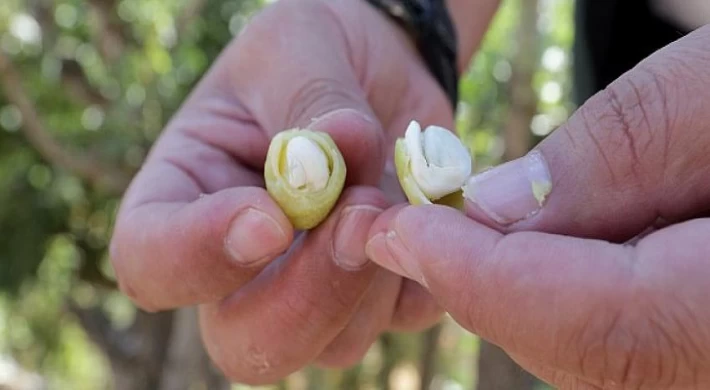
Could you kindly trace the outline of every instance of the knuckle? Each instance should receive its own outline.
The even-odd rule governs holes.
[[[568,356],[576,356],[576,366],[582,377],[597,383],[605,383],[611,385],[626,383],[629,373],[630,363],[637,354],[638,343],[634,332],[628,332],[625,326],[625,318],[620,308],[613,312],[609,312],[604,315],[586,320],[581,327],[574,331],[566,343],[559,343],[557,357],[559,361],[568,360]]]
[[[283,338],[265,341],[259,330],[249,325],[245,328],[242,317],[236,318],[230,313],[216,305],[201,306],[199,322],[201,337],[207,355],[218,371],[231,382],[252,386],[260,386],[272,384],[288,374],[286,367],[287,363],[284,357]]]
[[[643,96],[637,83],[630,77],[621,79],[604,90],[608,101],[605,117],[610,125],[609,140],[612,145],[616,144],[625,148],[629,153],[633,164],[638,166],[641,162],[641,157],[648,148],[652,135],[653,130]]]
[[[274,48],[278,48],[291,46],[292,42],[284,41],[276,32],[283,33],[291,33],[304,27],[308,27],[313,31],[323,31],[321,26],[330,26],[334,23],[339,24],[335,27],[342,28],[341,14],[347,15],[347,10],[342,9],[341,4],[350,2],[345,1],[303,0],[284,0],[267,5],[256,12],[249,18],[249,22],[240,30],[239,34],[232,43],[244,49],[256,50],[261,53],[273,52]],[[318,20],[319,24],[314,24],[312,20]]]
[[[281,302],[284,307],[280,312],[284,318],[285,316],[284,323],[298,323],[307,324],[307,326],[311,326],[315,324],[319,324],[322,321],[320,312],[313,309],[318,307],[317,302],[313,299],[308,298],[308,293],[303,293],[295,292],[292,294],[288,294],[285,299]]]
[[[262,386],[271,384],[281,379],[276,376],[277,372],[275,362],[267,355],[265,351],[257,346],[251,345],[242,357],[238,359],[227,359],[224,357],[218,357],[213,359],[215,364],[226,378],[234,383],[238,383],[250,386]]]
[[[292,97],[289,101],[286,112],[285,121],[286,126],[306,126],[315,118],[319,117],[329,112],[342,108],[352,108],[352,101],[363,101],[364,99],[360,92],[360,88],[333,77],[320,77],[306,80],[295,91]]]
[[[696,384],[702,363],[708,361],[708,345],[710,345],[705,324],[708,320],[700,318],[699,311],[692,309],[684,299],[661,297],[653,297],[653,293],[647,289],[638,293],[644,295],[645,301],[643,306],[645,317],[645,326],[641,329],[648,329],[648,343],[657,347],[651,353],[655,351],[659,356],[657,379],[658,386],[683,388]]]
[[[230,46],[227,56],[232,64],[230,76],[234,88],[249,104],[252,113],[266,130],[270,132],[289,127],[302,127],[310,124],[312,119],[339,108],[352,108],[354,102],[366,102],[366,97],[354,69],[350,35],[352,28],[345,25],[346,16],[351,14],[352,3],[347,1],[291,0],[278,3],[264,9],[254,17]],[[318,43],[308,47],[306,51],[289,40],[284,40],[282,36],[293,36],[299,39]],[[301,65],[288,70],[278,69],[278,77],[274,79],[274,72],[281,63],[295,63]],[[273,104],[275,98],[282,103]],[[262,88],[265,83],[271,88]],[[263,58],[269,59],[265,64]]]
[[[657,164],[663,161],[668,139],[673,127],[675,109],[671,107],[673,91],[666,72],[658,70],[650,65],[643,64],[613,82],[591,99],[589,103],[580,108],[581,128],[605,163],[614,181],[631,178],[642,184],[642,180],[658,178],[652,174],[661,172]]]
[[[344,295],[340,290],[338,281],[330,281],[332,287],[329,291],[321,293],[310,289],[303,291],[296,290],[292,293],[287,295],[283,301],[285,309],[282,313],[286,317],[283,323],[300,323],[309,324],[303,328],[317,329],[326,328],[342,319],[344,315],[350,312],[355,302]]]
[[[619,164],[615,164],[615,154],[611,147],[605,144],[603,126],[599,126],[601,116],[598,108],[593,102],[599,98],[598,94],[588,103],[581,107],[576,115],[570,119],[570,126],[566,129],[565,133],[570,139],[575,141],[570,142],[575,152],[579,152],[579,156],[585,156],[587,149],[592,149],[600,161],[597,165],[605,169],[611,183],[614,184],[620,179],[617,177],[624,173],[616,173],[621,170]],[[592,142],[579,142],[580,138],[585,138]]]
[[[600,321],[590,321],[572,340],[579,342],[575,347],[579,354],[579,367],[582,377],[611,388],[638,388],[646,386],[656,387],[677,386],[681,376],[692,377],[691,373],[683,373],[683,367],[688,367],[698,356],[688,352],[688,349],[678,342],[675,330],[670,327],[666,320],[659,320],[657,316],[642,314],[637,308],[624,312],[619,312]]]
[[[621,319],[613,322],[606,330],[600,358],[604,368],[601,370],[603,383],[608,384],[621,384],[626,385],[644,378],[649,379],[655,369],[647,352],[649,348],[638,329],[629,329]],[[590,358],[589,355],[582,358]]]

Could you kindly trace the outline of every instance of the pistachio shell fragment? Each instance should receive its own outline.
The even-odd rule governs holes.
[[[466,148],[454,133],[446,129],[436,126],[429,126],[422,133],[421,126],[415,121],[411,121],[407,129],[404,138],[399,138],[395,145],[395,166],[400,184],[410,203],[414,205],[437,203],[462,210],[464,206],[462,187],[472,171],[472,157]]]
[[[301,129],[291,129],[279,133],[273,137],[268,150],[264,170],[265,183],[267,191],[288,217],[296,230],[308,230],[317,226],[329,215],[339,198],[344,186],[346,175],[346,165],[341,153],[332,139],[327,133]]]

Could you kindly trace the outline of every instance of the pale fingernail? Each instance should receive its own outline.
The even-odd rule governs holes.
[[[524,156],[473,176],[468,180],[463,189],[465,198],[476,205],[491,218],[500,224],[506,225],[526,219],[538,213],[543,206],[552,188],[552,182],[548,167],[542,154],[535,150]]]
[[[251,266],[275,256],[284,251],[288,245],[288,237],[277,221],[267,214],[257,209],[247,208],[239,213],[232,223],[225,240],[226,250],[235,262],[242,266]]]
[[[386,233],[380,233],[376,235],[370,240],[366,246],[366,253],[371,260],[381,266],[401,276],[409,278],[419,282],[426,287],[426,282],[420,269],[416,259],[403,244],[396,231],[392,230]]]
[[[383,210],[375,206],[363,205],[350,206],[343,209],[334,231],[334,240],[332,246],[333,258],[336,264],[342,268],[349,271],[359,270],[367,264],[368,260],[364,247],[369,229],[377,217]]]

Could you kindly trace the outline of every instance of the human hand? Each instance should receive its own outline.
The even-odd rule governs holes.
[[[375,188],[398,188],[393,168],[385,171],[385,161],[391,161],[391,144],[412,119],[452,127],[453,120],[449,103],[401,30],[364,1],[283,1],[268,7],[252,21],[218,59],[164,131],[123,200],[111,245],[111,258],[122,290],[143,309],[154,311],[199,304],[203,337],[210,356],[231,380],[252,384],[271,383],[310,363],[341,367],[357,362],[383,330],[419,330],[434,324],[442,311],[420,286],[368,262],[364,253],[367,231],[378,214],[400,193]],[[298,235],[263,187],[262,170],[270,138],[279,131],[297,126],[328,132],[344,154],[348,169],[347,188],[330,217],[315,229]]]
[[[710,202],[710,25],[695,32],[651,56],[593,98],[527,156],[473,177],[466,187],[467,215],[442,206],[396,207],[383,213],[372,227],[366,252],[372,260],[396,273],[420,282],[463,327],[500,346],[527,370],[561,389],[698,389],[710,387],[710,258],[710,221],[705,218]],[[532,190],[533,181],[538,189],[552,188],[541,207]]]

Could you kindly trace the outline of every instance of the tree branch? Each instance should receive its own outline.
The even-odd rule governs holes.
[[[124,191],[128,183],[128,178],[120,171],[103,166],[99,161],[65,150],[49,133],[40,119],[37,110],[25,91],[19,72],[15,69],[10,60],[4,53],[0,52],[0,79],[6,98],[19,109],[23,119],[23,131],[28,141],[48,162],[65,169],[90,182],[113,193],[119,194]]]
[[[139,309],[136,311],[133,323],[126,329],[117,329],[99,306],[88,308],[83,308],[68,300],[66,304],[66,310],[74,315],[88,336],[106,355],[109,359],[113,373],[115,389],[129,389],[133,390],[150,389],[159,389],[162,380],[161,376],[165,365],[168,352],[168,346],[173,333],[173,311],[167,311],[156,313],[148,313]]]
[[[63,87],[72,98],[86,105],[99,105],[103,107],[108,105],[109,101],[92,86],[80,64],[75,59],[65,59],[60,62],[62,62],[61,82]],[[54,10],[51,3],[47,1],[38,1],[31,12],[41,26],[43,46],[51,50],[55,45],[60,33],[54,21]]]
[[[74,60],[64,60],[62,63],[62,85],[70,95],[82,103],[87,105],[92,104],[104,107],[108,106],[108,100],[94,89],[91,85],[80,65]]]
[[[430,389],[437,372],[437,367],[439,346],[439,342],[443,325],[440,323],[429,329],[420,337],[423,345],[419,360],[420,364],[420,371],[421,375],[420,388],[422,390]]]
[[[63,87],[71,97],[83,104],[88,105],[99,105],[105,108],[110,102],[92,86],[80,64],[75,59],[65,59],[60,62],[62,62],[61,82]],[[43,46],[51,50],[56,46],[57,39],[61,34],[54,21],[54,9],[49,1],[41,1],[34,7],[33,14],[41,27]]]
[[[113,14],[117,1],[101,0],[90,0],[88,3],[93,16],[93,23],[91,23],[91,33],[94,43],[106,64],[109,65],[116,62],[121,56],[125,47],[125,42],[123,34],[123,28],[116,22]]]
[[[508,93],[510,104],[507,116],[507,120],[503,127],[503,136],[505,144],[504,158],[506,161],[515,159],[524,155],[529,151],[532,143],[532,134],[530,130],[530,124],[536,113],[538,103],[533,84],[533,79],[536,69],[539,56],[540,38],[537,28],[539,16],[538,6],[539,0],[527,0],[522,4],[519,14],[520,21],[517,32],[518,38],[518,50],[512,61],[512,72],[508,87]]]
[[[182,35],[183,33],[190,25],[195,18],[200,16],[202,10],[207,3],[207,0],[190,0],[183,8],[176,21],[176,26],[178,33],[178,37]]]
[[[128,337],[122,332],[115,330],[110,321],[99,307],[84,309],[69,301],[67,305],[69,311],[74,314],[85,331],[91,340],[105,351],[111,360],[122,361],[138,360],[141,352],[140,340]]]

